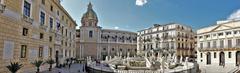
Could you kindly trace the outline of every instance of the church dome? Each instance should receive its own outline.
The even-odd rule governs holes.
[[[82,18],[81,22],[83,26],[96,26],[96,25],[98,21],[97,15],[93,9],[92,8],[92,4],[90,3],[89,2],[88,7],[86,14],[85,12]]]

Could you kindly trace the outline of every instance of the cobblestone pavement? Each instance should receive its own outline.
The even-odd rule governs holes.
[[[82,64],[74,64],[70,67],[72,68],[64,67],[66,68],[53,68],[52,71],[44,71],[40,73],[85,73],[87,72],[83,72],[86,70],[83,71],[83,69],[84,65]]]

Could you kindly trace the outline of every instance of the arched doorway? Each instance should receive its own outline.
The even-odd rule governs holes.
[[[225,57],[224,52],[220,52],[219,57],[220,57],[219,60],[219,65],[223,66],[224,64],[225,66]]]
[[[239,66],[240,64],[240,51],[237,51],[236,54],[236,66]]]
[[[206,56],[207,60],[206,64],[207,62],[207,64],[211,64],[211,53],[209,51]]]

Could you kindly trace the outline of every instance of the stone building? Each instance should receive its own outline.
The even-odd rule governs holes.
[[[98,18],[96,14],[92,8],[92,4],[90,3],[89,3],[87,11],[83,16],[81,21],[82,25],[81,24],[80,29],[78,29],[76,34],[77,38],[76,44],[77,50],[77,57],[80,58],[85,58],[89,56],[94,57],[92,58],[97,59],[105,60],[105,59],[108,55],[108,58],[116,56],[120,56],[124,57],[129,56],[134,56],[136,52],[136,50],[137,34],[133,32],[127,31],[118,30],[108,29],[102,29],[102,27],[98,26]]]
[[[77,24],[75,22],[68,13],[61,5],[59,0],[0,0],[0,73],[7,73],[8,71],[6,65],[10,64],[10,61],[17,61],[23,64],[23,68],[20,69],[19,73],[29,73],[34,71],[35,67],[30,63],[37,59],[43,59],[45,60],[51,58],[55,59],[56,55],[59,59],[58,62],[62,63],[64,59],[70,57],[74,57],[75,55],[75,28]],[[43,67],[42,69],[49,68],[47,67]]]
[[[219,70],[215,72],[221,71],[222,72],[227,72],[235,68],[237,67],[235,66],[239,66],[240,62],[240,50],[239,52],[240,46],[240,20],[238,19],[236,20],[230,20],[218,21],[217,24],[207,27],[197,30],[197,47],[198,51],[197,56],[197,61],[199,64],[201,69],[202,68],[209,68],[209,69],[213,68],[223,69],[225,70]]]
[[[142,54],[151,51],[151,50],[155,52],[154,56],[159,56],[159,53],[163,53],[160,51],[164,51],[164,50],[168,51],[166,55],[169,56],[177,56],[179,60],[180,59],[183,59],[188,56],[193,56],[194,54],[194,33],[192,30],[192,28],[187,26],[175,23],[171,23],[162,25],[158,24],[154,24],[154,26],[143,30],[138,31],[137,44],[137,46],[138,54]]]

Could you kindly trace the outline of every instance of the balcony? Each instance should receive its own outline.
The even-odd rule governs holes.
[[[6,5],[2,4],[0,4],[0,12],[3,13],[5,11]]]
[[[52,28],[50,28],[49,32],[54,33],[55,33],[55,30]]]
[[[23,16],[23,20],[27,22],[32,24],[33,23],[33,19],[28,16],[24,15]]]
[[[41,24],[40,27],[41,29],[46,30],[47,28],[47,26],[43,24]]]

